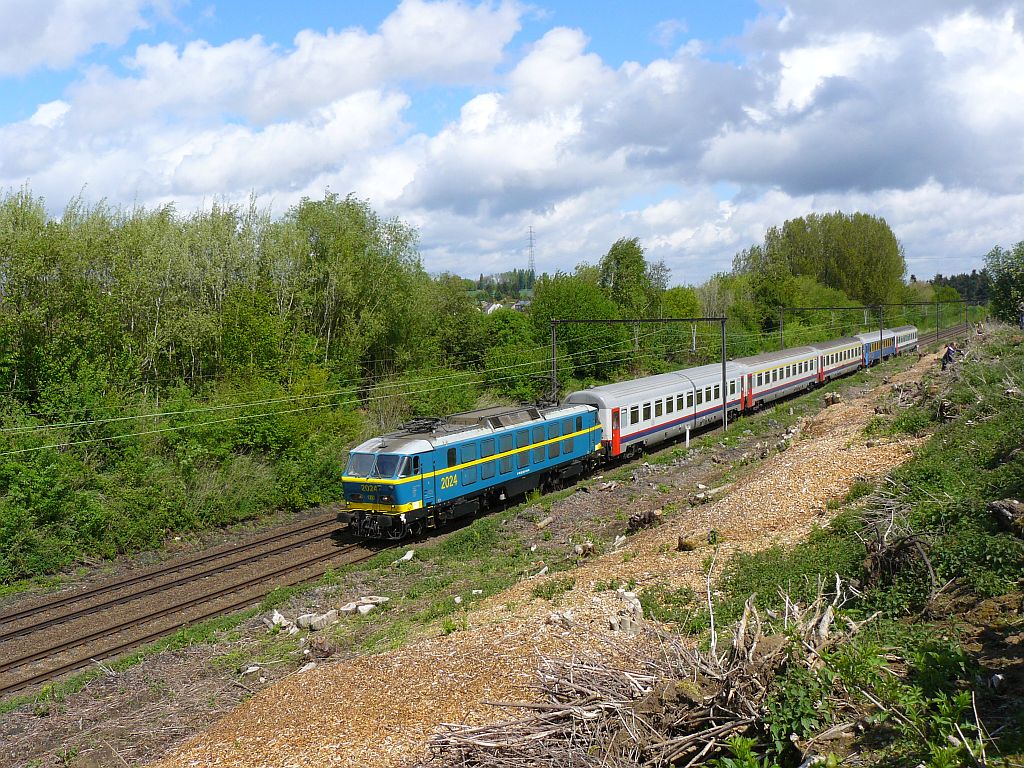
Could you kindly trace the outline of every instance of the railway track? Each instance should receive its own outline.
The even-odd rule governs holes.
[[[272,589],[315,579],[332,567],[368,560],[378,552],[349,541],[337,542],[338,525],[331,515],[246,542],[242,547],[218,548],[73,594],[59,595],[0,617],[0,695],[8,694],[121,653],[195,623],[257,603]]]

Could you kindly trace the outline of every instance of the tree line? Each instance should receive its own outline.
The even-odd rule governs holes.
[[[364,200],[327,193],[322,199],[304,199],[275,219],[253,201],[244,206],[218,204],[187,214],[168,206],[126,209],[74,199],[58,217],[49,215],[44,201],[25,188],[0,197],[0,582],[56,571],[79,559],[157,546],[169,533],[228,523],[277,509],[296,509],[341,498],[341,471],[349,445],[416,415],[439,415],[488,403],[529,401],[548,395],[551,319],[626,319],[728,315],[730,356],[773,346],[778,304],[850,306],[881,299],[935,299],[953,287],[903,281],[903,251],[883,220],[858,214],[811,217],[769,231],[764,242],[738,254],[734,268],[697,286],[671,286],[667,266],[648,258],[638,238],[623,237],[571,271],[535,276],[522,269],[504,273],[509,287],[532,286],[530,310],[480,313],[473,282],[450,274],[429,275],[418,256],[416,231],[399,220],[380,217]],[[559,390],[715,360],[721,351],[717,327],[624,325],[564,325],[558,332]],[[787,318],[787,340],[824,339],[875,321],[854,310],[827,321],[813,316]],[[866,265],[870,248],[883,249],[884,270],[870,274]]]

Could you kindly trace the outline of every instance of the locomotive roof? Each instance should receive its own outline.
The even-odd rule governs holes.
[[[579,406],[568,404],[559,406],[497,406],[458,413],[442,418],[418,418],[404,424],[398,429],[381,436],[373,437],[356,446],[354,452],[406,453],[428,451],[436,446],[474,437],[486,435],[503,428],[561,417],[580,410]]]

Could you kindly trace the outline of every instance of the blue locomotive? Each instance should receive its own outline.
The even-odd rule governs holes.
[[[594,408],[569,404],[555,407],[494,407],[456,414],[442,419],[418,419],[389,434],[363,442],[350,453],[343,480],[347,511],[338,516],[361,537],[395,539],[424,532],[428,525],[439,527],[446,521],[477,512],[535,488],[553,490],[596,465],[602,431]]]

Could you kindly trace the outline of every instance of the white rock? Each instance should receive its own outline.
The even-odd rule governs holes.
[[[304,673],[316,668],[317,664],[316,662],[309,662],[304,665],[297,671],[300,673]]]
[[[472,595],[481,595],[483,594],[483,590],[481,589],[476,589],[472,590]]]
[[[457,605],[462,603],[462,597],[457,595],[454,597],[454,601]]]
[[[535,544],[530,547],[530,552],[535,552],[537,549],[537,545]]]
[[[366,615],[375,609],[377,605],[371,604],[360,604],[357,609],[358,613],[361,615]]]
[[[304,614],[297,617],[296,622],[297,626],[302,629],[309,628],[316,618],[316,614],[310,613]]]
[[[701,483],[697,483],[697,486],[696,486],[698,490],[707,490],[707,486],[705,484]]]
[[[545,576],[548,572],[549,568],[545,565],[535,576],[536,577]]]
[[[401,557],[391,563],[394,565],[401,563],[410,561],[414,557],[415,550],[409,550]]]
[[[390,601],[390,597],[370,595],[372,596],[361,596],[357,602],[361,605],[380,605]]]
[[[626,544],[626,537],[622,535],[617,535],[613,543],[613,550],[619,549]]]
[[[244,676],[255,673],[260,671],[262,669],[257,665],[251,665],[242,670],[240,674]]]
[[[356,612],[358,607],[358,603],[354,602],[350,602],[343,605],[339,608],[340,613],[345,614],[352,614]]]

